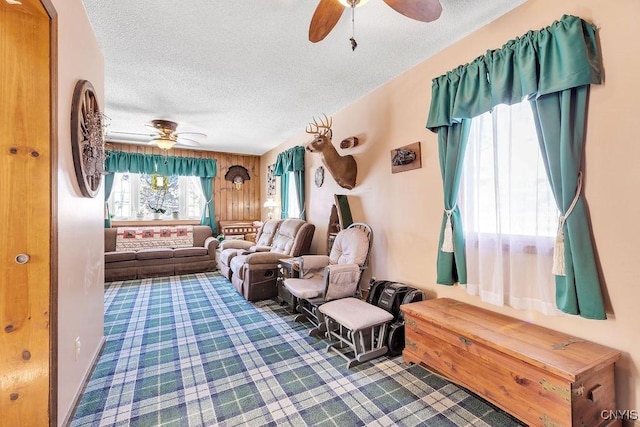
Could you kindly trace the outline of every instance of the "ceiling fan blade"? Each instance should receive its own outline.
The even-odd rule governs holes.
[[[205,137],[208,136],[204,133],[200,132],[176,132],[173,134],[179,137],[183,135],[189,135],[201,137]]]
[[[126,132],[114,131],[109,131],[108,130],[107,135],[117,134],[122,135],[128,135],[144,137],[152,137],[156,135],[157,134],[141,133]]]
[[[338,22],[344,10],[344,6],[336,0],[320,0],[320,1],[313,15],[309,29],[309,40],[314,43],[321,41],[328,35]]]
[[[442,11],[442,7],[439,0],[423,0],[419,1],[413,0],[384,0],[385,3],[396,11],[412,19],[424,22],[430,22],[439,18]]]
[[[188,138],[178,137],[176,141],[178,145],[194,147],[199,147],[201,144],[197,141]]]

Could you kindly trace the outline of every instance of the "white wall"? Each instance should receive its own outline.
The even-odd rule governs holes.
[[[97,93],[101,108],[104,104],[104,61],[86,14],[81,0],[51,0],[58,14],[58,174],[58,208],[57,212],[58,244],[58,426],[68,417],[77,396],[97,354],[103,337],[103,290],[104,224],[103,219],[104,191],[103,186],[95,199],[82,197],[75,177],[70,140],[70,119],[73,90],[77,80],[85,79],[90,81]],[[79,358],[75,357],[75,339],[80,337],[81,347]]]
[[[640,63],[639,35],[637,31],[637,18],[640,14],[640,3],[636,0],[530,0],[521,6],[430,58],[333,115],[333,139],[336,146],[343,138],[353,135],[360,136],[362,144],[342,154],[354,154],[358,163],[358,185],[351,191],[340,188],[328,173],[322,188],[313,185],[313,174],[322,161],[317,155],[306,154],[307,219],[317,226],[312,249],[324,252],[327,224],[334,193],[349,194],[355,220],[370,222],[374,231],[372,272],[377,278],[401,281],[426,289],[434,296],[454,298],[619,349],[624,354],[616,367],[616,380],[618,409],[640,409],[639,375],[640,347],[637,331],[640,288],[637,283],[640,200],[637,196],[640,180],[637,163],[640,155],[637,133],[636,107],[640,92],[636,76]],[[605,321],[587,320],[576,316],[548,317],[536,313],[492,306],[466,294],[463,288],[435,285],[435,262],[443,208],[442,184],[439,168],[436,135],[424,129],[431,96],[431,79],[475,58],[530,30],[538,30],[561,18],[563,14],[574,14],[598,26],[605,74],[605,83],[591,88],[585,158],[585,196],[591,217],[596,249],[599,257],[603,287],[610,317]],[[390,150],[421,140],[422,169],[391,175]],[[302,132],[263,156],[261,162],[262,176],[266,176],[266,165],[274,163],[278,153],[292,146],[309,142],[309,136]],[[309,111],[309,117],[320,115],[322,111]],[[266,198],[264,183],[261,197]]]

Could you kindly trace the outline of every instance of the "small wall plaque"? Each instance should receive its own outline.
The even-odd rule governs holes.
[[[390,152],[391,159],[392,173],[396,173],[421,168],[421,158],[420,141],[415,143],[411,144],[394,149]]]

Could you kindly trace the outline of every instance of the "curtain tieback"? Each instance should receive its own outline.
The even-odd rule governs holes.
[[[204,214],[204,218],[211,218],[214,216],[212,216],[210,211],[209,204],[212,202],[213,198],[211,198],[205,202]]]
[[[559,215],[558,228],[555,245],[554,246],[553,261],[552,274],[559,276],[565,276],[565,267],[564,244],[564,227],[566,220],[572,212],[580,196],[582,188],[582,172],[580,171],[578,175],[577,188],[573,201],[567,210],[564,215]]]
[[[455,205],[453,208],[449,210],[445,209],[444,211],[447,216],[446,224],[445,224],[443,240],[441,250],[443,252],[452,253],[454,252],[453,243],[453,235],[451,218],[452,214],[455,209]]]

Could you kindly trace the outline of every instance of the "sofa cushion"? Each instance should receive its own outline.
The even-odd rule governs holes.
[[[305,221],[297,219],[286,219],[280,224],[277,235],[274,238],[271,251],[283,254],[290,254],[293,246],[296,235],[301,227],[307,223]]]
[[[134,260],[136,259],[136,251],[120,251],[118,252],[115,251],[111,252],[105,252],[105,261],[106,263],[123,261]]]
[[[263,224],[260,230],[260,238],[256,241],[254,240],[257,246],[271,246],[271,245],[279,227],[282,220],[269,220]]]
[[[247,251],[240,249],[224,249],[220,254],[220,260],[224,265],[229,266],[231,265],[231,261],[236,255],[240,255]]]
[[[154,248],[152,249],[143,249],[136,252],[136,259],[140,260],[153,259],[164,259],[173,258],[174,251],[172,249],[160,248]]]
[[[207,255],[208,251],[203,247],[191,247],[189,248],[177,248],[173,250],[173,257],[178,258],[196,256]]]

